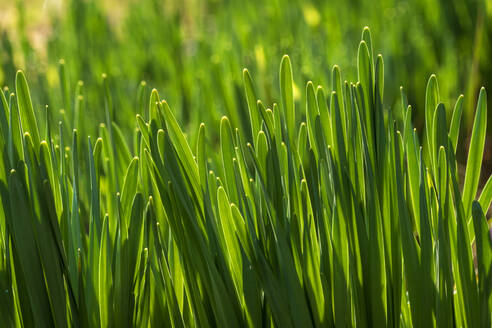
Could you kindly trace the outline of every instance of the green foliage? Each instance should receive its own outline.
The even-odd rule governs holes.
[[[475,97],[480,81],[488,85],[492,70],[489,41],[492,37],[492,24],[486,23],[492,16],[489,1],[436,0],[330,1],[280,0],[272,1],[206,0],[11,0],[2,2],[2,10],[6,17],[0,25],[0,84],[14,85],[15,71],[21,67],[29,78],[33,104],[50,107],[47,117],[53,124],[64,121],[67,135],[76,127],[82,136],[96,134],[94,125],[81,126],[71,125],[79,115],[89,115],[99,122],[106,122],[106,88],[103,84],[109,85],[109,116],[124,132],[133,127],[133,116],[138,113],[145,117],[148,97],[127,97],[151,86],[157,88],[168,102],[173,105],[173,113],[194,142],[196,126],[203,122],[207,124],[209,138],[218,138],[221,116],[227,115],[233,128],[239,128],[245,139],[253,143],[258,131],[250,132],[247,123],[249,105],[239,96],[243,77],[238,67],[246,66],[255,79],[257,97],[269,104],[282,99],[278,85],[278,59],[285,53],[290,54],[292,69],[296,73],[293,86],[295,103],[304,102],[301,90],[308,79],[332,89],[330,66],[336,63],[343,67],[345,80],[357,78],[357,61],[350,55],[360,36],[359,26],[369,25],[380,39],[373,45],[364,37],[369,55],[374,56],[379,52],[389,54],[385,59],[387,85],[405,85],[406,94],[415,108],[413,120],[419,132],[424,125],[426,90],[422,85],[432,71],[440,77],[439,93],[447,110],[447,118],[451,118],[452,103],[459,91],[466,91],[461,122],[467,136],[472,128]],[[396,107],[400,105],[399,89],[388,87],[383,97],[386,106]],[[459,163],[465,162],[467,141],[463,138],[457,149]],[[83,80],[81,108],[75,111],[80,101],[72,93],[78,86],[78,79]],[[44,116],[39,119],[39,132],[45,132]],[[101,80],[102,73],[107,73],[107,79]],[[257,124],[253,115],[251,125]]]
[[[0,194],[0,319],[6,326],[159,327],[239,327],[322,327],[343,326],[377,327],[490,326],[492,309],[492,239],[485,216],[492,198],[490,179],[478,198],[477,192],[486,130],[487,102],[484,88],[479,95],[463,190],[460,185],[455,154],[464,97],[459,97],[448,129],[445,105],[441,102],[435,75],[429,79],[425,109],[425,143],[421,143],[412,122],[412,111],[402,91],[401,107],[394,110],[384,107],[384,63],[381,56],[374,56],[370,30],[365,27],[358,50],[358,82],[343,82],[340,67],[333,67],[331,94],[311,81],[306,84],[305,106],[297,106],[293,69],[288,55],[282,58],[279,75],[280,105],[265,106],[256,96],[256,88],[250,73],[243,70],[245,97],[233,101],[243,101],[247,108],[229,107],[231,118],[222,117],[218,134],[202,124],[191,138],[167,103],[156,92],[139,89],[134,126],[119,128],[112,90],[104,76],[105,124],[99,125],[98,138],[89,138],[74,128],[70,147],[65,142],[73,121],[91,131],[91,117],[78,120],[82,83],[71,97],[62,65],[63,98],[68,105],[66,114],[75,118],[59,124],[58,132],[47,121],[45,134],[37,130],[41,125],[23,72],[17,72],[15,95],[2,94],[0,118]],[[232,118],[247,119],[238,125]],[[218,146],[212,140],[219,134]]]

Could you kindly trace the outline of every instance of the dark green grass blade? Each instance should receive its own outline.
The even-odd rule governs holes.
[[[479,318],[479,325],[483,327],[488,327],[491,325],[492,301],[492,238],[488,224],[481,207],[477,201],[472,202],[472,215],[474,224],[476,245],[476,253],[478,269],[478,278]]]

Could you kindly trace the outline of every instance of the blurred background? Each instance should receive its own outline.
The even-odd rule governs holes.
[[[278,72],[281,55],[289,54],[292,61],[298,112],[304,111],[304,88],[308,79],[331,89],[331,68],[335,63],[341,67],[343,80],[356,80],[357,49],[363,26],[369,26],[372,33],[374,52],[383,54],[385,66],[385,107],[389,110],[400,105],[400,85],[404,89],[414,110],[414,124],[421,130],[423,125],[425,88],[430,74],[435,73],[438,79],[441,100],[446,106],[449,121],[455,100],[462,93],[466,96],[458,156],[460,162],[466,161],[467,137],[471,129],[478,90],[483,84],[489,91],[489,105],[491,100],[492,65],[491,54],[492,27],[488,22],[492,17],[492,0],[392,0],[370,1],[346,0],[317,1],[293,0],[252,1],[236,0],[0,0],[0,85],[13,86],[16,68],[26,70],[37,115],[55,122],[71,119],[74,95],[83,89],[84,99],[82,113],[85,134],[96,134],[97,124],[104,121],[104,93],[109,91],[113,118],[124,132],[134,130],[136,109],[147,101],[151,88],[157,88],[162,98],[167,99],[186,131],[192,134],[200,122],[205,122],[217,132],[221,115],[229,115],[234,126],[242,128],[245,123],[241,116],[247,111],[242,82],[242,68],[247,67],[253,76],[258,97],[268,106],[279,100]],[[488,176],[492,171],[491,132],[489,128],[482,176]],[[41,116],[46,104],[50,107],[49,115]],[[67,83],[60,83],[62,74],[67,75]],[[102,73],[108,77],[103,83]]]

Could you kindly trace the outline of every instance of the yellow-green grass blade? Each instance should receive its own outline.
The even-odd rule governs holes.
[[[365,126],[369,148],[373,165],[375,160],[375,148],[376,144],[375,137],[375,110],[374,105],[373,70],[373,66],[367,43],[363,39],[359,45],[357,60],[358,81],[359,81],[358,92],[361,100],[360,101],[359,109],[362,113],[362,118],[361,122]]]
[[[490,207],[490,205],[492,201],[492,176],[489,176],[488,180],[483,188],[478,201],[484,213],[487,213]]]
[[[471,214],[471,202],[475,199],[479,182],[483,156],[485,141],[487,121],[487,97],[485,89],[482,88],[479,95],[472,132],[467,161],[463,191],[463,204],[465,219],[468,220]],[[473,239],[473,235],[469,237]]]
[[[478,294],[473,264],[471,243],[464,207],[458,185],[454,154],[453,152],[448,152],[448,166],[450,170],[451,183],[450,184],[453,194],[454,206],[456,210],[456,220],[451,229],[451,233],[454,234],[452,242],[456,258],[453,264],[453,270],[458,273],[455,277],[457,284],[457,290],[463,304],[461,316],[466,324],[471,327],[478,325]]]
[[[425,106],[425,128],[426,132],[425,136],[427,141],[426,142],[427,149],[426,153],[430,155],[430,159],[434,167],[434,154],[436,153],[433,136],[434,136],[434,129],[433,131],[434,124],[433,120],[435,111],[440,100],[439,93],[438,85],[436,76],[433,73],[429,78],[426,89]]]
[[[458,142],[460,127],[461,120],[463,109],[463,102],[464,96],[460,95],[457,100],[456,102],[453,110],[451,122],[449,130],[449,136],[453,146],[455,153],[456,151]]]
[[[24,74],[22,71],[18,71],[16,75],[15,83],[16,87],[17,101],[20,116],[22,124],[22,130],[25,132],[29,132],[32,136],[33,142],[36,146],[40,143],[40,139],[38,127],[37,122],[32,103],[29,88]]]
[[[138,176],[139,158],[135,156],[131,161],[127,168],[125,176],[122,190],[121,195],[121,203],[122,211],[121,215],[123,220],[123,224],[122,229],[128,229],[129,225],[129,219],[134,198],[138,188]]]
[[[319,157],[318,144],[316,140],[315,123],[319,116],[319,111],[318,107],[313,83],[308,81],[306,88],[306,98],[307,96],[306,105],[306,119],[310,146],[313,150],[317,159]]]
[[[113,282],[112,279],[112,268],[111,264],[112,260],[111,256],[112,248],[109,233],[109,216],[105,215],[103,222],[99,257],[98,284],[98,297],[100,321],[102,327],[110,326],[113,320],[112,311],[112,299],[111,294]]]
[[[233,203],[238,203],[239,199],[237,194],[236,179],[234,174],[233,161],[235,158],[234,141],[231,126],[229,121],[227,117],[223,117],[221,120],[220,129],[220,146],[221,152],[222,166],[224,174],[224,179],[228,195]]]
[[[261,128],[262,121],[257,109],[256,105],[257,99],[254,88],[253,81],[249,72],[247,69],[243,69],[243,81],[247,104],[248,106],[251,125],[251,141],[256,136]]]
[[[295,134],[296,118],[294,100],[293,78],[292,69],[290,58],[286,55],[284,55],[281,62],[280,67],[280,88],[282,109],[283,119],[286,125],[289,141],[291,145],[295,145]]]
[[[10,167],[11,169],[15,169],[18,160],[23,158],[22,138],[22,134],[20,122],[18,106],[15,103],[15,98],[14,94],[10,94],[10,101],[9,105],[10,109],[9,114],[9,128],[8,133],[7,148]]]

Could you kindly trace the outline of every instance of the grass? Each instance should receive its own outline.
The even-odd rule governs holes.
[[[308,82],[305,91],[305,107],[300,108],[294,98],[293,73],[289,56],[282,57],[279,74],[280,100],[269,107],[257,99],[257,88],[248,70],[242,71],[247,113],[239,127],[223,116],[220,123],[218,147],[207,138],[210,129],[202,123],[193,137],[186,136],[167,102],[154,90],[139,89],[137,111],[134,129],[121,129],[111,118],[118,115],[106,76],[102,80],[105,123],[98,126],[97,138],[81,134],[77,126],[93,124],[84,109],[84,86],[80,83],[74,93],[61,89],[67,105],[66,118],[56,126],[38,118],[24,72],[17,71],[14,92],[1,92],[0,129],[0,195],[0,315],[6,326],[107,327],[138,326],[209,327],[261,326],[300,327],[317,326],[490,327],[492,304],[492,238],[485,216],[492,199],[492,181],[477,195],[487,124],[487,96],[484,88],[479,93],[464,181],[461,191],[455,154],[460,132],[463,97],[458,98],[450,119],[441,100],[436,77],[431,75],[426,90],[425,113],[425,133],[420,137],[412,125],[412,110],[401,88],[401,106],[389,111],[384,105],[384,65],[382,57],[373,55],[371,35],[366,27],[357,51],[357,82],[343,82],[339,66],[332,67],[332,91]],[[64,63],[60,63],[60,85],[67,85]],[[133,131],[132,144],[126,141]],[[50,116],[48,106],[42,114]]]
[[[29,77],[33,103],[40,106],[49,105],[51,123],[65,120],[58,110],[63,108],[67,114],[73,113],[59,89],[65,88],[73,93],[79,79],[84,81],[85,109],[97,122],[105,120],[101,73],[107,73],[113,105],[119,112],[111,117],[124,130],[132,129],[134,115],[139,105],[135,94],[141,80],[146,80],[147,86],[157,88],[163,97],[171,103],[176,117],[190,137],[202,121],[209,127],[208,137],[217,139],[222,115],[227,115],[234,127],[246,132],[245,117],[236,115],[238,106],[247,115],[246,105],[242,98],[242,79],[240,67],[247,67],[254,76],[259,98],[270,104],[280,98],[278,87],[278,59],[287,52],[293,64],[296,103],[304,103],[302,89],[308,80],[331,88],[330,70],[334,63],[344,67],[344,78],[357,78],[356,62],[351,54],[359,42],[361,26],[369,25],[374,34],[378,36],[376,52],[387,54],[385,58],[386,82],[391,85],[404,85],[409,100],[415,107],[413,123],[420,132],[424,125],[425,83],[431,73],[437,73],[441,80],[440,93],[450,118],[456,95],[465,91],[462,128],[468,136],[472,127],[476,98],[481,84],[488,85],[492,70],[490,62],[492,25],[486,23],[492,16],[491,6],[486,1],[436,0],[413,1],[409,0],[357,1],[334,0],[330,1],[277,0],[263,3],[234,0],[179,1],[169,0],[28,0],[11,0],[1,4],[0,41],[2,52],[0,59],[0,85],[13,85],[16,70],[21,67]],[[392,107],[400,106],[399,88],[386,88],[384,103]],[[57,76],[59,58],[64,58],[68,84],[62,87]],[[466,161],[467,138],[463,138],[458,146],[457,155],[460,164]],[[93,124],[89,131],[78,128],[81,135],[97,135]],[[488,173],[492,172],[489,163],[486,155]]]

